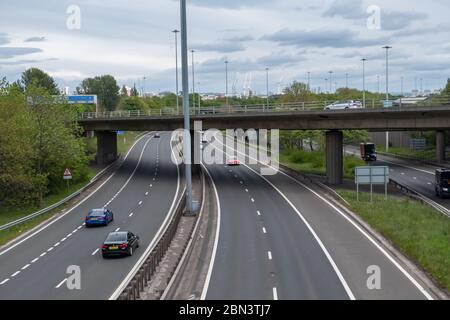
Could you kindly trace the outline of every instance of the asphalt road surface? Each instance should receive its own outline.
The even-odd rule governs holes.
[[[432,298],[430,294],[424,290],[420,280],[414,278],[406,269],[369,235],[342,212],[313,190],[282,173],[262,177],[260,173],[261,165],[243,165],[236,167],[215,164],[207,166],[216,186],[220,207],[220,223],[216,244],[216,250],[210,265],[209,279],[205,285],[202,297],[206,299],[392,299],[423,299]],[[380,288],[370,277],[379,271]],[[223,149],[221,145],[215,142],[215,147]],[[228,149],[229,156],[232,152]]]
[[[63,217],[19,242],[13,244],[0,251],[0,299],[108,299],[119,286],[152,241],[169,213],[169,209],[178,196],[179,186],[179,174],[177,168],[170,160],[170,134],[165,133],[158,139],[149,134],[140,139],[132,149],[126,160],[117,172],[89,198]],[[104,260],[101,255],[101,246],[108,233],[119,229],[133,232],[140,236],[140,248],[130,257]],[[114,214],[114,220],[108,227],[84,228],[84,218],[89,210],[104,206],[110,208]],[[81,289],[69,290],[66,279],[71,275],[67,273],[68,266],[79,266],[81,273]]]

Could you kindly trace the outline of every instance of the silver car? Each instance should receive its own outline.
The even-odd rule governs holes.
[[[347,100],[349,101],[339,101],[332,104],[326,106],[325,109],[326,110],[339,110],[354,109],[358,109],[363,108],[361,102],[352,100]]]

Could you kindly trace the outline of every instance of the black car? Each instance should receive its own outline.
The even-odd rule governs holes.
[[[435,192],[437,196],[442,198],[449,197],[450,195],[450,169],[437,169],[435,173],[436,180],[435,187]]]
[[[130,232],[124,231],[118,232],[112,232],[108,235],[103,244],[102,249],[102,253],[104,259],[111,256],[132,256],[134,252],[139,246],[139,237]]]

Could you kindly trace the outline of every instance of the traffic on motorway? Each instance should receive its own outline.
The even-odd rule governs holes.
[[[54,310],[39,304],[29,308],[21,306],[34,301],[77,301],[81,304],[62,311],[74,314],[90,314],[83,301],[111,301],[108,305],[92,304],[105,318],[111,309],[114,317],[133,317],[134,308],[143,307],[145,316],[173,319],[264,319],[301,318],[309,314],[300,303],[337,301],[336,306],[312,304],[314,315],[328,309],[336,318],[338,305],[351,308],[345,314],[363,317],[377,306],[373,301],[419,301],[450,300],[450,90],[449,1],[400,0],[373,4],[363,0],[326,0],[314,5],[308,0],[236,1],[174,0],[132,1],[16,1],[1,1],[0,62],[0,299],[5,311]],[[367,300],[368,307],[358,312],[356,300]],[[402,316],[420,304],[402,306]]]

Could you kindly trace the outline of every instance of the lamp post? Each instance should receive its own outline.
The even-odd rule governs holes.
[[[312,90],[310,88],[310,80],[311,72],[306,73],[308,74],[307,80],[308,90],[308,91]]]
[[[195,65],[194,56],[195,50],[191,50],[192,58],[192,91],[193,97],[192,102],[193,100],[193,105],[192,107],[194,111],[194,115],[195,113]]]
[[[388,61],[389,63],[388,55],[389,49],[393,48],[389,46],[386,46],[382,48],[386,50],[386,107],[390,106],[389,105],[389,68]],[[386,135],[386,152],[389,152],[389,133],[387,130]]]
[[[346,87],[348,90],[348,79],[349,75],[350,74],[346,73]]]
[[[266,97],[267,103],[267,108],[269,108],[269,69],[270,68],[266,67],[266,89],[267,99]]]
[[[329,76],[330,84],[330,93],[333,93],[332,86],[332,77],[333,71],[329,71],[330,77]]]
[[[186,213],[192,213],[193,209],[192,192],[191,147],[189,102],[189,90],[188,67],[187,33],[186,4],[186,0],[180,0],[181,22],[181,29],[182,73],[183,106],[184,114],[184,147],[183,145],[184,152],[186,187]]]
[[[225,69],[226,73],[225,71],[226,80],[225,78],[226,84],[226,90],[225,94],[226,104],[228,107],[228,65],[229,61],[225,61]]]
[[[177,115],[179,115],[179,83],[178,64],[178,34],[180,31],[176,29],[172,31],[174,33],[175,37],[175,47],[176,73],[176,101]]]
[[[363,107],[366,108],[366,98],[365,81],[365,63],[367,60],[368,59],[365,58],[361,59],[361,60],[363,64]]]

